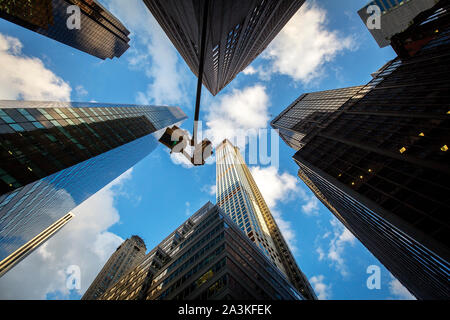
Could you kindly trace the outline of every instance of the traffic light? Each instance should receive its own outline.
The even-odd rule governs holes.
[[[159,142],[167,147],[172,151],[169,153],[180,153],[184,155],[194,166],[199,166],[204,165],[206,160],[213,154],[213,150],[212,143],[208,139],[204,139],[201,143],[195,144],[194,140],[189,138],[188,133],[176,126],[171,127],[173,128],[167,128],[159,140]],[[186,151],[188,145],[193,146],[193,154],[192,156]]]
[[[171,150],[171,154],[173,152],[178,153],[182,152],[184,150],[188,143],[187,133],[183,130],[176,126],[171,127],[173,128],[168,127],[159,140],[159,142],[166,146],[167,147]]]

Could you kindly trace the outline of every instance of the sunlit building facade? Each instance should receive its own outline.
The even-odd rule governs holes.
[[[96,300],[110,287],[114,284],[125,274],[139,263],[145,257],[146,249],[144,241],[138,236],[134,235],[122,243],[111,256],[101,270],[83,296],[81,300]]]
[[[373,75],[374,79],[361,89],[323,122],[314,125],[298,146],[294,159],[300,168],[299,176],[318,197],[402,284],[419,299],[448,299],[450,295],[450,228],[448,214],[450,210],[450,173],[448,148],[450,140],[450,111],[447,97],[450,90],[450,36],[449,1],[442,1],[443,6],[432,8],[404,33],[394,37],[408,48],[404,55],[393,60]],[[295,131],[309,121],[301,116],[288,120],[298,123],[286,128],[281,118],[292,113],[288,111],[272,122],[273,128]]]
[[[231,141],[225,140],[216,148],[216,198],[217,203],[222,209],[248,237],[272,262],[287,278],[297,289],[300,293],[308,299],[316,299],[315,293],[311,287],[308,280],[299,268],[277,224],[263,198],[238,148],[232,145]]]
[[[287,281],[285,277],[273,264],[219,207],[211,203],[207,203],[151,251],[146,256],[141,263],[124,276],[104,293],[99,299],[104,300],[304,300],[305,298]]]
[[[70,212],[58,220],[35,237],[26,243],[7,257],[0,262],[0,277],[2,276],[16,265],[25,258],[38,247],[49,239],[53,236],[67,224],[67,223],[73,219],[74,215]]]
[[[102,59],[120,57],[129,47],[128,43],[130,40],[128,36],[130,32],[126,29],[118,19],[109,12],[96,0],[41,0],[37,1],[25,0],[0,0],[0,17],[28,29],[87,53],[94,56]],[[75,20],[77,12],[73,10],[71,6],[78,6],[80,14],[79,21]]]
[[[207,17],[207,28],[203,80],[204,85],[214,96],[222,90],[264,50],[303,4],[304,0],[214,0],[209,1]],[[200,63],[200,52],[205,2],[206,0],[197,1],[189,0],[182,1],[172,0],[144,0],[144,2],[195,75],[198,76]]]
[[[180,123],[188,117],[177,107],[123,105],[92,103],[39,102],[19,101],[0,101],[0,234],[0,261],[8,256],[105,186],[152,152],[158,145],[158,139],[166,127]]]

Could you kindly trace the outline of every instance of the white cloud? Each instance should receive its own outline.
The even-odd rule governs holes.
[[[334,217],[330,222],[333,229],[330,235],[329,231],[321,238],[324,239],[330,238],[329,243],[329,247],[326,253],[321,247],[316,248],[316,252],[318,253],[319,257],[319,261],[323,261],[326,257],[334,267],[340,272],[343,277],[347,277],[349,274],[348,268],[343,257],[347,244],[352,246],[356,243],[356,239],[350,231],[336,219]]]
[[[214,184],[212,185],[204,185],[201,189],[201,191],[206,193],[212,196],[215,196],[216,194],[216,185]]]
[[[252,167],[251,170],[252,175],[266,202],[269,208],[274,208],[278,201],[285,201],[290,198],[290,196],[298,191],[298,179],[286,172],[279,174],[278,169],[272,166],[263,168],[259,167]]]
[[[307,195],[306,201],[306,202],[302,207],[303,212],[307,215],[313,216],[314,215],[318,215],[319,213],[319,202],[317,198],[313,195],[309,196]]]
[[[88,95],[88,91],[83,87],[85,86],[79,85],[75,88],[75,89],[78,96],[81,97],[86,97],[84,96]]]
[[[171,42],[148,9],[141,0],[107,0],[106,4],[111,12],[117,16],[131,32],[131,47],[127,53],[128,60],[130,67],[135,70],[142,70],[151,81],[148,85],[146,92],[138,92],[136,97],[137,103],[144,104],[168,105],[181,103],[189,105],[190,102],[186,85],[190,81],[194,81],[195,77],[189,73],[184,61],[178,57],[177,51]]]
[[[276,73],[289,76],[295,80],[307,84],[316,79],[321,77],[324,73],[324,65],[328,62],[334,60],[337,55],[345,50],[355,50],[355,42],[351,36],[343,36],[335,31],[330,31],[327,27],[327,11],[314,4],[306,3],[301,8],[291,19],[262,54],[261,58],[270,61],[267,66],[256,68],[252,67],[248,69],[246,74],[250,74],[258,72],[263,80],[270,78],[270,74]]]
[[[331,294],[331,285],[328,285],[324,283],[324,276],[322,275],[317,275],[319,276],[314,276],[310,278],[310,282],[314,289],[318,297],[318,299],[322,300],[326,300],[330,298]]]
[[[249,130],[255,130],[261,128],[266,128],[269,120],[269,114],[268,110],[269,104],[269,98],[266,92],[266,88],[261,85],[257,84],[251,87],[247,87],[241,90],[234,89],[229,93],[221,96],[208,107],[206,117],[206,125],[205,136],[212,141],[213,145],[217,145],[225,139],[232,141],[239,137]]]
[[[276,221],[285,239],[288,243],[291,249],[296,253],[296,235],[292,227],[290,222],[285,220],[280,212],[276,208],[278,203],[292,199],[292,196],[298,192],[297,178],[286,172],[279,174],[278,169],[272,166],[267,168],[255,167],[250,168],[251,173],[265,201]]]
[[[243,72],[243,74],[248,75],[252,75],[257,73],[257,71],[253,66],[249,66],[241,72]]]
[[[119,221],[119,213],[114,206],[114,199],[121,191],[122,184],[131,177],[132,169],[130,169],[72,211],[76,216],[63,228],[59,232],[17,265],[0,279],[0,299],[45,299],[48,293],[56,293],[60,296],[67,298],[70,292],[66,287],[66,275],[65,270],[72,265],[78,265],[81,270],[81,289],[79,293],[83,294],[101,269],[109,257],[123,241],[123,239],[107,230]]]
[[[186,202],[185,205],[186,207],[185,212],[186,216],[190,216],[191,215],[190,210],[191,212],[191,206],[190,202]]]
[[[402,300],[416,300],[416,298],[401,284],[399,280],[397,280],[394,276],[390,275],[391,279],[389,283],[389,292],[397,298],[397,299]]]
[[[33,57],[28,57],[22,53],[23,46],[19,39],[5,35],[0,33],[0,99],[9,100],[35,100],[70,101],[71,87],[61,78],[45,67],[44,63],[40,59]]]

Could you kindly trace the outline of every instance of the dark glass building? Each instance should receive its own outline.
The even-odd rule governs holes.
[[[52,224],[134,165],[157,148],[159,137],[167,127],[186,119],[186,115],[177,107],[146,106],[81,103],[8,101],[0,101],[0,261],[19,248]]]
[[[130,32],[124,27],[120,21],[109,12],[99,3],[95,0],[0,0],[0,17],[33,31],[55,40],[102,59],[120,57],[129,47],[128,43],[130,40],[128,36]],[[75,28],[69,29],[68,25],[72,23],[71,17],[72,11],[67,9],[74,5],[79,6],[81,15],[80,18],[80,29]]]
[[[201,38],[202,33],[205,1],[208,1],[207,27],[203,79],[203,84],[214,96],[225,87],[263,51],[304,3],[304,0],[203,0],[199,1],[189,0],[180,1],[176,0],[144,0],[144,2],[195,75],[199,74]]]
[[[89,287],[83,296],[81,300],[95,300],[105,293],[107,289],[118,281],[125,273],[133,268],[145,257],[146,249],[144,241],[139,237],[135,235],[123,242],[110,257],[100,272]]]
[[[232,220],[227,217],[217,205],[207,203],[184,223],[150,252],[139,265],[125,275],[102,296],[99,300],[300,300],[304,299],[273,264],[238,227]]]
[[[403,48],[403,54],[386,65],[375,74],[373,80],[360,90],[337,110],[324,118],[297,144],[299,148],[294,158],[300,167],[299,176],[319,198],[409,291],[420,299],[450,299],[450,227],[449,223],[450,201],[450,162],[448,148],[450,140],[450,111],[448,100],[450,89],[450,8],[447,1],[443,1],[420,16],[408,30],[394,37],[398,52]],[[302,116],[288,120],[298,122],[294,126],[286,125],[283,116],[293,114],[289,109],[271,123],[273,127],[301,134],[295,128],[301,128],[305,122]],[[311,104],[311,113],[315,112],[315,106]]]

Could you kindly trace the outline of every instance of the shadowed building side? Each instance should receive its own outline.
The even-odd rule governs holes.
[[[450,172],[448,147],[450,139],[450,111],[448,105],[448,93],[450,89],[450,9],[448,1],[442,1],[434,7],[422,13],[406,31],[391,38],[398,48],[404,48],[402,55],[388,63],[375,73],[372,81],[320,121],[314,124],[309,116],[317,111],[318,117],[323,114],[315,104],[310,104],[310,113],[295,113],[291,107],[271,123],[274,128],[280,128],[280,133],[291,132],[288,136],[300,137],[299,143],[288,143],[297,150],[294,159],[300,167],[299,176],[317,196],[337,217],[411,293],[419,299],[448,299],[450,295],[450,237],[449,212]],[[310,125],[305,136],[303,128]],[[347,93],[349,88],[339,89]]]
[[[208,7],[207,30],[203,79],[203,84],[214,96],[226,86],[260,54],[270,43],[302,5],[305,0],[210,0]],[[197,1],[191,0],[144,0],[144,2],[190,68],[193,73],[198,77],[200,61],[201,32],[203,24],[203,14],[206,0]]]
[[[285,277],[273,264],[238,227],[232,220],[228,218],[218,206],[208,202],[184,223],[152,250],[146,256],[138,266],[131,270],[104,293],[98,300],[305,300],[288,281]]]

